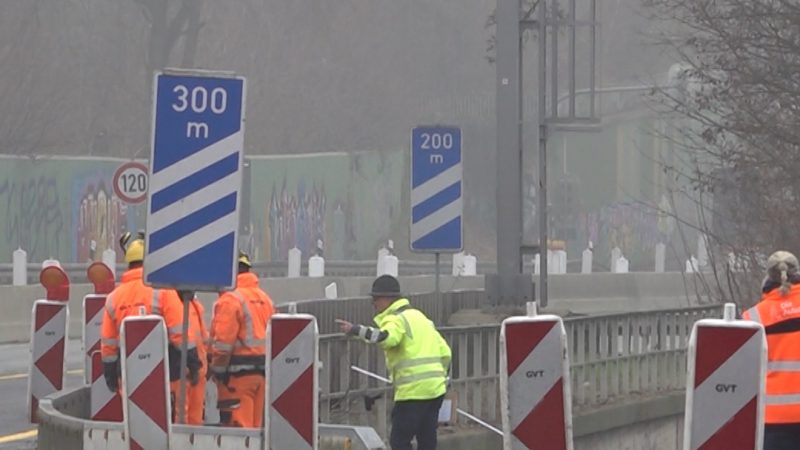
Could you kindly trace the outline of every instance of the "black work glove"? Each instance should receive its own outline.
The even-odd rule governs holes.
[[[221,385],[227,386],[229,382],[230,377],[230,373],[226,371],[227,372],[221,373],[214,373],[213,376],[217,382],[223,384]]]
[[[117,392],[119,385],[119,360],[112,362],[103,362],[104,376],[106,384],[108,388],[111,392]]]
[[[172,344],[171,343],[168,347],[169,373],[169,378],[170,382],[176,381],[181,378],[181,370],[180,365],[181,353],[180,349]]]
[[[187,367],[189,371],[190,381],[193,386],[196,386],[199,382],[199,372],[202,367],[202,363],[199,357],[197,348],[193,348],[188,350],[187,355]]]

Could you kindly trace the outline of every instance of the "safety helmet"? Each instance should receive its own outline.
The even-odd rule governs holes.
[[[247,266],[248,267],[252,267],[252,263],[251,262],[248,254],[242,251],[239,251],[238,261],[239,263]]]
[[[145,238],[144,232],[139,231],[135,237],[129,232],[125,232],[120,238],[119,242],[125,254],[125,261],[129,264],[136,262],[142,262],[144,258],[144,251],[145,247],[144,236]]]

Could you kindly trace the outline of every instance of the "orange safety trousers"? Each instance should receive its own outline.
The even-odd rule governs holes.
[[[205,394],[206,380],[205,376],[201,376],[197,385],[192,385],[187,379],[187,398],[185,410],[186,412],[186,423],[189,425],[204,425],[204,416]],[[180,381],[170,382],[170,391],[172,399],[172,423],[179,423],[178,404]]]
[[[220,413],[223,425],[245,428],[259,428],[263,427],[265,393],[265,376],[258,374],[239,375],[231,375],[227,386],[217,382],[218,394],[218,402],[238,400],[238,407],[234,407],[229,410],[221,408]],[[229,418],[223,417],[229,413]]]
[[[206,359],[206,342],[208,338],[208,333],[203,321],[204,309],[202,305],[197,299],[193,299],[189,306],[189,326],[188,331],[189,341],[196,345],[199,358],[203,365],[199,372],[199,381],[195,386],[190,383],[188,372],[186,373],[187,387],[186,412],[186,423],[190,425],[202,425],[204,421],[204,413],[206,377],[208,369]],[[180,384],[180,380],[170,382],[170,391],[173,401],[173,423],[179,423],[178,404]]]

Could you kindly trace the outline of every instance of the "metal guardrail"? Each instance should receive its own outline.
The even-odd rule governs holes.
[[[576,416],[616,402],[622,398],[663,396],[685,388],[686,350],[692,326],[698,319],[721,316],[721,305],[691,308],[567,318],[565,324],[569,348],[574,411]],[[389,419],[391,387],[351,371],[352,364],[379,374],[386,373],[384,356],[377,347],[333,333],[333,317],[340,315],[367,324],[372,318],[371,306],[364,298],[343,300],[299,302],[298,311],[317,315],[323,335],[320,340],[319,351],[322,366],[320,376],[320,421],[327,424],[366,425],[387,437]],[[493,424],[500,423],[499,380],[499,325],[439,327],[453,351],[450,395],[458,406]],[[39,405],[40,433],[39,448],[80,449],[85,442],[92,442],[95,448],[116,448],[112,444],[122,439],[122,427],[118,424],[88,421],[88,388],[84,387],[44,399]],[[435,294],[412,295],[412,302],[438,324],[444,324],[448,316],[461,308],[478,308],[482,303],[483,291],[443,293],[439,302]],[[220,433],[220,429],[202,429],[178,426],[174,429],[179,442],[195,441],[210,438],[218,448],[240,448],[261,439],[258,430],[240,430],[236,433]],[[352,436],[358,436],[359,427],[351,427]]]
[[[367,324],[372,322],[374,313],[371,303],[367,297],[352,298],[329,300],[308,300],[296,302],[297,312],[309,314],[316,316],[321,334],[337,333],[338,329],[335,324],[334,319],[345,319],[357,323]],[[485,305],[485,294],[482,290],[470,291],[464,291],[442,292],[439,297],[434,293],[408,295],[409,299],[414,306],[422,311],[438,326],[445,326],[448,318],[454,313],[463,309],[479,309]],[[287,312],[289,304],[283,304],[276,307],[281,312]]]
[[[339,277],[376,276],[376,260],[348,261],[326,260],[325,267],[326,276]],[[398,269],[401,276],[427,275],[435,273],[435,261],[426,261],[400,260]],[[254,263],[253,270],[261,277],[278,278],[287,276],[288,269],[286,261]],[[73,282],[86,282],[86,270],[89,263],[62,263],[62,267]],[[0,263],[0,285],[12,284],[12,264]],[[38,283],[38,278],[41,268],[41,264],[27,263],[28,284]],[[479,262],[477,268],[478,273],[489,273],[495,270],[495,262]],[[447,275],[452,273],[452,265],[448,262],[444,262],[441,266],[441,274]],[[116,264],[116,273],[121,274],[127,267],[123,264]],[[307,263],[301,265],[301,276],[307,276],[308,272]],[[525,267],[529,272],[533,267]]]
[[[714,306],[572,318],[565,319],[570,356],[574,414],[613,404],[622,398],[664,396],[685,387],[686,351],[693,322],[703,318],[721,316],[722,306]],[[381,374],[386,373],[384,357],[376,347],[338,334],[323,336],[320,341],[320,356],[322,360],[320,418],[327,423],[367,423],[385,437],[388,426],[391,387],[351,371],[349,366],[354,365]],[[500,422],[499,381],[499,325],[448,327],[439,329],[453,350],[450,391],[458,406],[497,426]]]

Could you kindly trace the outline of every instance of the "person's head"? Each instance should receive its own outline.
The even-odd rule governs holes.
[[[248,254],[242,251],[239,251],[238,262],[238,274],[246,273],[250,272],[252,265]]]
[[[791,287],[790,279],[798,273],[799,264],[796,256],[789,252],[785,251],[776,251],[767,259],[767,280],[780,286],[781,291],[784,296],[788,294]]]
[[[145,235],[143,231],[139,231],[135,236],[130,232],[126,232],[119,238],[119,243],[124,253],[124,258],[128,265],[129,269],[141,267],[143,264],[145,245],[144,239]]]
[[[395,301],[401,297],[400,286],[398,280],[394,277],[390,275],[382,275],[373,282],[372,288],[370,294],[372,298],[372,304],[377,314],[384,311]]]

